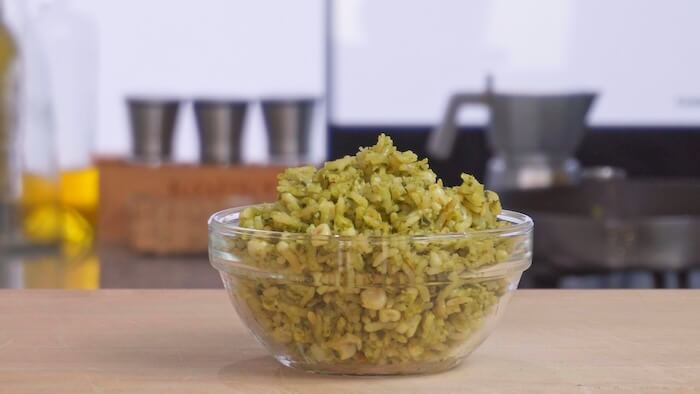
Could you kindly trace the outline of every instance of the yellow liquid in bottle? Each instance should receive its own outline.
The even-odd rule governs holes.
[[[97,167],[88,167],[81,169],[61,171],[60,176],[60,202],[62,214],[62,233],[64,242],[86,246],[91,245],[94,239],[97,220],[97,212],[99,197],[99,177]]]
[[[24,234],[27,239],[43,243],[58,242],[61,232],[60,214],[58,202],[58,185],[56,181],[45,176],[28,173],[22,175],[22,192],[21,196],[22,214],[22,225]]]
[[[23,222],[26,236],[39,237],[61,236],[61,256],[38,257],[24,264],[25,288],[58,288],[91,289],[99,288],[100,278],[100,267],[99,260],[92,249],[95,233],[98,203],[98,172],[95,167],[60,172],[58,183],[51,183],[47,179],[27,174],[23,175],[23,191],[22,200],[25,214]]]
[[[25,236],[32,240],[43,242],[55,241],[59,239],[71,244],[78,244],[83,247],[92,245],[94,239],[97,216],[98,192],[98,172],[96,168],[90,167],[85,169],[61,171],[59,182],[42,176],[31,174],[24,174],[22,178],[22,193],[23,225]]]

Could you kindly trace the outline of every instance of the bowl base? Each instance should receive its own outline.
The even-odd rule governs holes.
[[[311,373],[327,375],[368,376],[403,375],[411,375],[430,374],[442,372],[452,369],[461,363],[462,358],[451,358],[439,361],[425,362],[409,362],[391,365],[370,365],[363,363],[326,364],[320,363],[311,364],[297,361],[284,357],[276,357],[277,361],[288,367]]]

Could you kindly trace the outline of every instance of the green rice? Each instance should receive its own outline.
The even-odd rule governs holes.
[[[227,247],[244,265],[255,269],[233,276],[231,290],[235,301],[246,308],[263,336],[294,358],[309,364],[366,363],[385,365],[446,360],[458,356],[462,345],[479,340],[476,335],[507,289],[507,279],[465,279],[469,272],[506,260],[511,253],[512,241],[491,236],[424,239],[414,236],[461,233],[500,228],[508,224],[497,219],[501,207],[497,194],[486,190],[473,176],[462,174],[462,185],[447,188],[429,168],[427,159],[419,160],[413,152],[398,152],[389,137],[381,134],[376,145],[361,149],[357,154],[326,163],[319,170],[311,166],[287,169],[279,177],[278,200],[270,204],[248,208],[240,213],[240,227],[281,232],[290,235],[275,238],[263,235],[247,234],[228,241]],[[280,274],[274,277],[260,272]]]

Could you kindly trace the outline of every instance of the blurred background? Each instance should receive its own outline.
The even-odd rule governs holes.
[[[359,146],[372,145],[381,131],[389,134],[401,149],[410,149],[431,159],[431,166],[447,185],[458,183],[460,172],[472,173],[501,195],[505,207],[529,213],[536,221],[534,264],[523,280],[524,287],[700,287],[700,32],[700,3],[693,0],[521,0],[428,1],[424,0],[197,0],[3,0],[0,11],[0,288],[125,288],[220,287],[219,277],[206,260],[206,218],[217,209],[275,199],[276,174],[288,165],[313,164],[355,153]]]

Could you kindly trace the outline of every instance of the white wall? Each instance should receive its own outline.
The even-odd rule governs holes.
[[[591,118],[593,124],[699,125],[700,113],[700,2],[693,0],[439,0],[334,0],[335,88],[333,122],[349,124],[429,124],[437,121],[451,91],[481,89],[487,71],[494,73],[498,90],[553,90],[565,88],[592,87],[602,92]],[[326,0],[71,0],[99,26],[100,73],[97,151],[102,154],[127,154],[131,142],[124,98],[133,95],[193,97],[213,96],[255,99],[262,96],[324,96],[324,5]],[[244,156],[249,161],[264,161],[266,140],[258,106],[248,116]],[[191,162],[197,158],[197,140],[190,106],[180,116],[175,157]],[[317,114],[313,152],[316,159],[322,159],[326,144],[322,108]],[[483,112],[465,116],[470,123],[483,121]]]
[[[602,94],[589,119],[595,125],[700,125],[700,2],[696,0],[443,0],[438,2],[423,0],[338,0],[335,16],[336,69],[333,120],[340,123],[365,124],[429,124],[438,121],[449,94],[458,90],[471,91],[482,89],[487,72],[494,74],[496,89],[510,91],[553,91],[564,89],[594,88]],[[481,123],[484,119],[483,112],[465,116],[468,123]]]
[[[99,30],[100,52],[100,94],[97,151],[103,154],[126,154],[130,146],[129,126],[124,98],[133,95],[191,97],[199,96],[255,99],[264,96],[303,96],[322,97],[324,93],[323,44],[323,0],[296,0],[292,2],[279,0],[73,0],[76,6],[95,21]],[[181,114],[176,137],[176,159],[193,162],[197,157],[197,141],[193,114],[189,105]],[[266,158],[264,129],[259,108],[255,106],[247,119],[244,158],[251,162]],[[315,158],[323,157],[325,148],[325,132],[320,128],[324,108],[319,108],[312,151]]]

